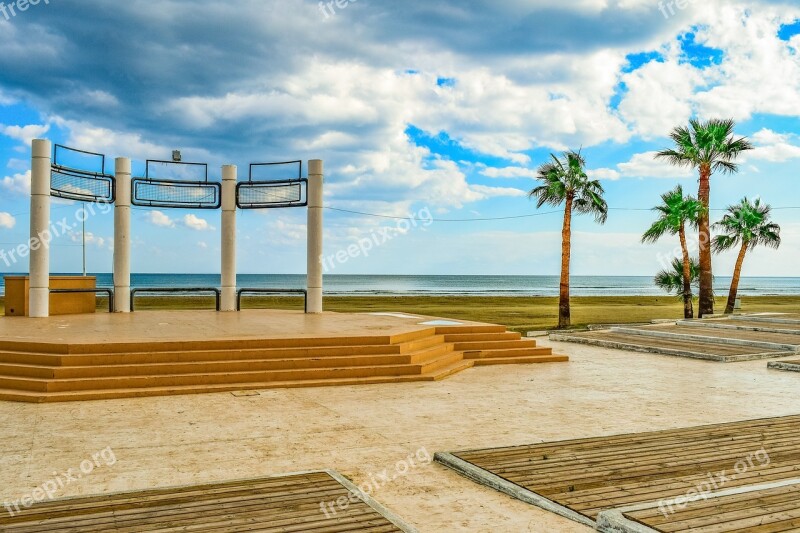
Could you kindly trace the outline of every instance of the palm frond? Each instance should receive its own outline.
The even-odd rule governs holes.
[[[750,249],[761,246],[777,249],[781,245],[780,226],[771,220],[771,207],[767,204],[762,203],[759,198],[751,202],[746,196],[737,204],[729,206],[726,213],[720,221],[713,226],[723,232],[715,238],[713,244],[715,251],[723,251],[743,243]]]
[[[659,271],[654,278],[654,284],[666,292],[681,297],[683,294],[683,264],[682,259],[675,257],[670,264],[671,268]],[[692,258],[690,261],[690,276],[692,285],[695,286],[699,280],[700,274],[700,268],[698,259]]]
[[[709,168],[714,172],[720,172],[724,174],[735,173],[739,168],[735,161],[743,152],[753,149],[753,145],[744,137],[734,138],[735,122],[730,119],[713,119],[703,123],[697,119],[691,119],[688,127],[677,127],[669,134],[674,146],[656,153],[656,159],[666,159],[670,164],[681,167]]]
[[[551,160],[541,165],[537,170],[536,179],[542,183],[528,193],[529,198],[537,200],[537,208],[547,205],[559,206],[571,198],[573,211],[580,214],[592,214],[597,222],[603,223],[607,220],[608,207],[603,197],[604,190],[600,182],[596,180],[590,180],[585,169],[586,162],[581,153],[575,150],[564,152],[560,157],[554,154],[550,154]]]

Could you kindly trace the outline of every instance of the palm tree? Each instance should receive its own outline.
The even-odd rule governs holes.
[[[682,259],[675,257],[671,264],[672,270],[663,270],[657,273],[654,279],[655,284],[669,294],[674,294],[680,297],[685,297],[684,268],[684,263]],[[698,260],[695,258],[690,258],[690,297],[691,295],[691,286],[696,285],[699,279],[700,269]]]
[[[686,236],[686,228],[687,222],[695,227],[700,213],[703,209],[699,201],[690,196],[684,196],[682,186],[678,185],[676,188],[662,195],[662,204],[654,208],[660,215],[657,221],[643,234],[642,242],[656,243],[664,234],[678,235],[682,252],[683,291],[684,307],[684,317],[688,319],[693,318],[691,263]]]
[[[743,264],[747,251],[761,245],[776,249],[781,245],[780,229],[779,225],[771,221],[771,207],[767,204],[762,204],[759,198],[752,202],[745,197],[739,204],[730,206],[721,221],[713,225],[722,230],[723,234],[717,236],[712,243],[716,252],[728,250],[736,246],[740,246],[738,257],[736,262],[725,312],[725,314],[733,314]]]
[[[738,172],[738,165],[734,162],[740,154],[754,147],[746,138],[734,138],[735,121],[731,120],[720,120],[716,119],[706,122],[692,120],[689,127],[679,127],[674,129],[670,135],[675,144],[674,148],[663,150],[657,153],[656,158],[664,158],[673,165],[697,169],[699,173],[699,187],[698,198],[704,209],[698,217],[699,238],[700,286],[699,293],[699,317],[714,313],[712,260],[711,255],[711,241],[709,217],[710,191],[710,179],[713,173],[719,171],[724,174]]]
[[[607,218],[608,206],[603,197],[604,190],[599,181],[589,179],[585,170],[586,163],[580,152],[568,151],[560,158],[551,153],[552,160],[540,166],[537,171],[537,179],[543,183],[529,192],[529,198],[537,198],[537,209],[546,204],[556,207],[565,204],[562,231],[562,254],[559,299],[559,315],[558,328],[565,328],[571,326],[570,297],[571,222],[573,213],[593,215],[597,223],[604,224]]]

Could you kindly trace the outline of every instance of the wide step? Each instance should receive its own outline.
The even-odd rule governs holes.
[[[553,362],[568,362],[569,356],[555,355],[523,357],[501,357],[478,359],[474,361],[474,366],[504,365],[521,364],[555,363]]]
[[[456,350],[468,351],[477,349],[482,350],[510,349],[519,348],[536,348],[537,344],[536,340],[528,339],[522,340],[498,341],[481,341],[459,342],[453,342]]]
[[[145,343],[133,343],[127,352],[120,345],[66,346],[37,344],[29,346],[29,351],[4,343],[0,352],[0,400],[32,402],[68,401],[218,392],[260,389],[435,381],[440,380],[478,364],[525,364],[568,360],[563,356],[553,356],[549,348],[536,347],[536,342],[500,326],[468,324],[461,326],[443,326],[392,337],[354,337],[347,339],[326,339],[317,346],[310,339],[280,340],[274,344],[257,341],[242,344],[235,340],[202,344],[154,343],[150,349]]]
[[[465,351],[463,356],[467,359],[484,359],[497,358],[520,357],[529,357],[547,355],[552,355],[552,349],[547,347],[539,347],[535,348],[494,349],[482,350]]]

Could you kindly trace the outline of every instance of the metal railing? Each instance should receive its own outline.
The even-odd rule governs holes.
[[[302,294],[304,297],[304,312],[308,312],[308,294],[307,290],[301,289],[279,289],[257,288],[242,288],[237,291],[237,298],[236,307],[237,311],[241,311],[241,302],[243,294]]]
[[[93,288],[81,289],[77,288],[75,289],[51,289],[48,291],[52,294],[106,294],[109,300],[109,313],[114,313],[114,293],[112,289],[106,288]]]
[[[130,308],[131,312],[135,311],[134,301],[137,294],[144,293],[154,293],[173,294],[190,292],[195,293],[212,293],[215,295],[216,305],[216,311],[220,311],[221,307],[221,290],[217,288],[207,288],[203,287],[199,288],[195,287],[175,287],[167,288],[149,287],[147,288],[136,288],[131,290]]]

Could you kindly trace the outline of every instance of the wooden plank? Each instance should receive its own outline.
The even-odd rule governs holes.
[[[214,484],[75,498],[38,504],[13,517],[0,516],[0,530],[11,533],[74,533],[112,531],[118,533],[137,533],[141,531],[242,533],[258,531],[286,533],[296,531],[326,533],[355,531],[394,532],[405,530],[390,521],[364,500],[352,496],[351,491],[325,471],[288,476]],[[347,498],[348,504],[344,510],[335,505],[338,498]],[[334,510],[326,512],[322,508],[329,503],[334,504]]]
[[[626,518],[660,531],[670,532],[691,531],[713,532],[754,531],[761,533],[796,530],[800,525],[800,485],[776,488],[767,485],[800,478],[800,415],[705,426],[508,447],[454,452],[453,456],[515,484],[583,516],[594,518],[602,511],[637,506],[645,509],[624,514]],[[712,491],[736,489],[735,494],[697,501],[664,517],[658,508],[658,502],[674,500],[697,487],[724,472],[727,479],[718,486],[710,485]],[[743,459],[747,465],[747,470],[734,470]]]

